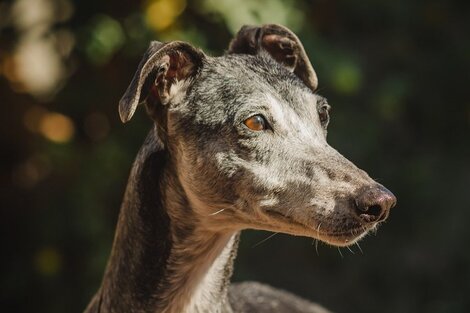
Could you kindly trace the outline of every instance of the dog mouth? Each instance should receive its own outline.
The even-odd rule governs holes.
[[[334,246],[348,246],[354,244],[365,236],[368,232],[377,228],[378,223],[366,225],[356,224],[344,227],[340,230],[330,230],[326,227],[327,225],[322,226],[321,222],[318,222],[315,227],[310,226],[298,221],[292,216],[287,216],[277,211],[271,210],[266,210],[263,212],[273,223],[275,228],[274,231],[283,232],[293,235],[305,236],[319,240]]]
[[[357,242],[361,239],[371,230],[375,229],[376,225],[373,227],[367,227],[351,228],[350,230],[341,232],[337,232],[325,233],[323,238],[321,240],[331,245],[343,247],[351,245]]]

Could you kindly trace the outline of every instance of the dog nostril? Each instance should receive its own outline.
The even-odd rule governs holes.
[[[379,216],[381,215],[383,211],[381,206],[379,205],[374,205],[367,208],[366,209],[367,214],[375,216]]]
[[[369,223],[376,222],[380,220],[387,215],[383,213],[385,210],[379,205],[378,204],[369,206],[363,205],[356,203],[356,213],[364,222]]]
[[[368,188],[361,192],[359,194],[355,201],[356,213],[360,219],[367,223],[377,222],[384,220],[388,217],[389,210],[395,205],[396,199],[394,195],[389,191],[380,185],[379,187]]]

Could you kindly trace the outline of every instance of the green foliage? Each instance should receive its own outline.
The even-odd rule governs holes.
[[[75,312],[82,311],[99,284],[111,246],[117,215],[131,164],[151,124],[141,109],[130,124],[122,125],[117,114],[117,102],[127,86],[150,40],[186,40],[215,55],[223,54],[232,35],[241,25],[277,22],[293,28],[303,42],[319,77],[321,94],[327,97],[333,108],[328,138],[332,145],[396,194],[399,201],[389,220],[378,232],[361,243],[363,253],[353,246],[354,255],[344,248],[341,257],[336,249],[320,244],[317,252],[311,240],[278,235],[252,248],[270,234],[250,231],[243,235],[234,280],[258,280],[287,289],[319,302],[337,312],[393,313],[429,312],[438,313],[467,312],[470,307],[470,252],[466,249],[470,235],[470,199],[468,195],[470,183],[470,102],[467,83],[470,66],[468,35],[468,3],[463,1],[428,1],[266,0],[262,1],[158,0],[127,2],[82,0],[71,3],[64,1],[32,8],[36,15],[20,14],[25,6],[0,4],[0,97],[3,110],[1,128],[2,150],[1,179],[2,281],[0,296],[4,312]],[[57,77],[48,84],[34,84],[45,75],[37,75],[36,69]],[[29,65],[48,64],[45,68]]]

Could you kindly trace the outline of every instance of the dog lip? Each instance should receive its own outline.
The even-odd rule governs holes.
[[[295,220],[292,216],[287,216],[277,211],[271,210],[264,210],[263,213],[270,218],[282,223],[286,224],[291,227],[298,229],[294,232],[288,232],[288,233],[297,235],[301,234],[301,235],[314,238],[318,237],[329,236],[322,232],[318,231],[311,227]],[[300,229],[300,233],[299,232]]]
[[[337,232],[325,233],[325,235],[332,237],[352,237],[354,238],[370,230],[371,229],[357,228],[353,228],[349,230],[342,232]]]
[[[327,238],[341,239],[341,241],[353,241],[360,237],[375,227],[378,223],[368,226],[353,227],[347,230],[339,232],[323,232],[319,230],[316,230],[302,223],[298,222],[291,217],[283,214],[277,211],[271,210],[264,210],[263,212],[268,216],[277,220],[281,220],[283,222],[299,226],[305,229],[311,230],[315,235]]]

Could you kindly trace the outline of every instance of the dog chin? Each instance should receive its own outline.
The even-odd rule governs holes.
[[[368,232],[377,228],[378,223],[371,224],[371,225],[353,228],[339,232],[332,231],[330,232],[325,229],[313,229],[303,223],[295,221],[292,217],[288,217],[276,211],[265,211],[264,213],[270,217],[270,227],[258,227],[261,229],[284,233],[293,235],[310,237],[324,242],[332,246],[345,247],[354,244],[363,238]]]
[[[355,236],[337,235],[329,235],[321,238],[320,240],[323,241],[328,244],[333,246],[344,247],[349,246],[354,244],[363,238],[367,233],[367,231],[364,231],[364,232],[360,234]]]
[[[378,222],[373,225],[366,228],[357,229],[353,229],[347,232],[339,233],[323,234],[322,238],[317,238],[324,242],[333,246],[344,247],[352,245],[356,243],[366,236],[369,232],[377,229]]]

